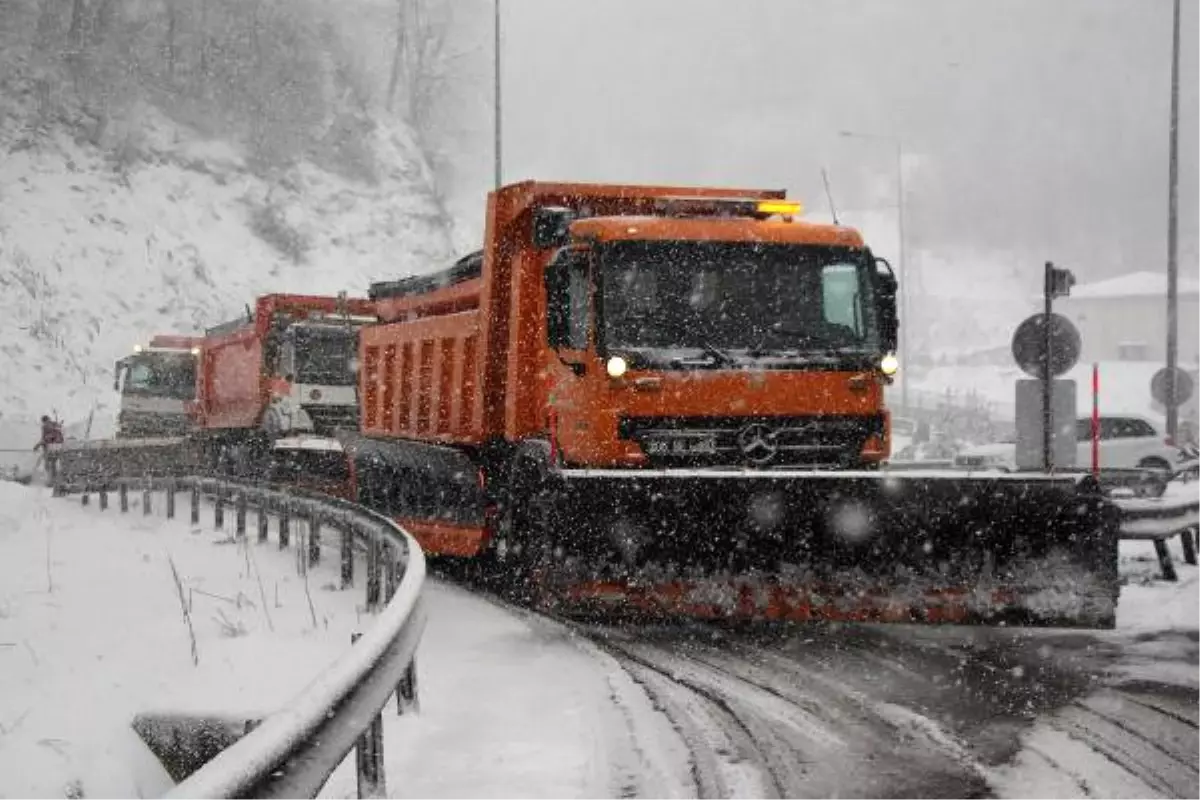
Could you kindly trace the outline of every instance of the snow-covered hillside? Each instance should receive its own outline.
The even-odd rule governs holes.
[[[370,281],[438,269],[454,257],[446,215],[422,143],[381,97],[379,65],[356,50],[351,31],[340,23],[358,6],[300,2],[284,8],[263,0],[206,5],[204,15],[156,4],[56,4],[11,0],[0,14],[0,392],[0,448],[29,448],[37,437],[36,418],[48,411],[79,427],[94,412],[91,436],[107,434],[115,416],[114,361],[156,333],[190,333],[232,319],[266,292],[365,294]]]
[[[116,411],[111,374],[115,360],[155,333],[196,331],[238,315],[257,294],[273,291],[364,294],[371,280],[434,269],[452,257],[448,236],[429,191],[430,176],[403,127],[377,128],[372,139],[380,177],[376,185],[354,182],[302,162],[269,182],[249,170],[237,146],[203,139],[145,107],[138,150],[119,165],[109,154],[71,139],[63,129],[38,136],[17,129],[0,132],[0,270],[0,423],[30,420],[51,408],[70,421],[86,417],[95,405],[99,432]]]

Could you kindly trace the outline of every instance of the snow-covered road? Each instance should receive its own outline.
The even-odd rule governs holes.
[[[397,797],[492,796],[496,797],[935,796],[1198,796],[1196,567],[1181,566],[1177,585],[1153,580],[1152,547],[1136,542],[1123,551],[1122,571],[1133,581],[1123,592],[1118,631],[1103,633],[902,626],[814,626],[739,633],[704,625],[629,629],[564,624],[434,578],[425,586],[429,621],[419,652],[420,713],[384,716],[388,794]],[[354,592],[320,592],[329,632],[314,630],[303,593],[295,597],[295,557],[276,546],[212,547],[221,534],[195,535],[185,523],[85,509],[35,490],[0,486],[0,645],[0,693],[0,795],[60,796],[77,782],[88,796],[153,794],[165,788],[162,773],[128,731],[128,714],[154,706],[244,714],[285,701],[361,625]],[[205,614],[200,667],[193,665],[164,553],[171,552],[191,585],[259,601],[246,561],[251,557],[270,587],[278,578],[282,598],[271,602],[275,632],[268,631],[262,609],[241,609],[246,635],[230,638]],[[337,770],[322,796],[355,796],[352,762]],[[54,669],[30,667],[29,648]],[[274,688],[250,676],[281,674]],[[83,580],[98,573],[111,576],[102,584]],[[94,719],[80,725],[81,708]]]

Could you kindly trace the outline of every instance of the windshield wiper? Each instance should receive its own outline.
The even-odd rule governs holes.
[[[652,325],[657,325],[679,335],[685,343],[679,346],[684,347],[696,346],[711,358],[714,365],[730,367],[740,367],[740,362],[730,354],[714,345],[697,329],[692,328],[675,319],[668,317],[657,318],[651,317],[644,318],[634,318],[640,321],[645,321]],[[672,361],[678,362],[679,358]]]
[[[665,317],[662,321],[668,329],[681,336],[686,340],[691,339],[707,354],[713,359],[714,365],[723,365],[729,367],[736,367],[740,364],[735,358],[725,351],[717,347],[697,329],[693,329],[673,318]]]

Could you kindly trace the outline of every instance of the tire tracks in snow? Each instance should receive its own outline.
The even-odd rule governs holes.
[[[662,719],[648,726],[643,712],[626,726],[647,776],[633,779],[625,796],[653,794],[654,772],[676,774],[673,791],[700,797],[756,796],[769,797],[856,796],[869,797],[1200,796],[1196,689],[1125,677],[1118,664],[1127,652],[1119,642],[1078,632],[855,625],[763,626],[750,630],[703,624],[617,627],[559,618],[525,608],[515,612],[549,620],[572,631],[587,649],[609,662],[623,689],[612,694],[616,707],[639,706]]]
[[[978,797],[989,796],[987,779],[968,751],[932,721],[902,706],[876,702],[845,684],[818,674],[806,674],[799,680],[789,671],[760,667],[719,647],[663,645],[633,635],[607,629],[581,628],[585,636],[612,655],[656,700],[673,722],[692,754],[698,797],[741,795],[744,791],[730,791],[729,773],[736,769],[743,784],[747,762],[759,771],[761,787],[755,796],[780,797],[867,796]]]
[[[1041,795],[1200,797],[1196,691],[1152,682],[1118,682],[1107,668],[1109,652],[1104,647],[1090,654],[1075,641],[1063,648],[1048,646],[1043,638],[968,636],[964,642],[909,640],[903,633],[854,627],[792,630],[785,636],[719,632],[699,628],[671,631],[575,626],[659,697],[696,762],[708,765],[696,773],[698,796],[727,795],[728,782],[702,780],[706,772],[728,769],[728,746],[712,746],[714,726],[749,750],[748,762],[763,773],[763,796],[817,796],[968,797]]]

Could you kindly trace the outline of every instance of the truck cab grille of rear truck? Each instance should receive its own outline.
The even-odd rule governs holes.
[[[618,425],[619,436],[638,442],[646,454],[651,467],[753,466],[762,468],[799,467],[835,468],[855,465],[865,442],[872,435],[882,435],[884,426],[883,415],[846,416],[807,416],[747,417],[622,417]]]

